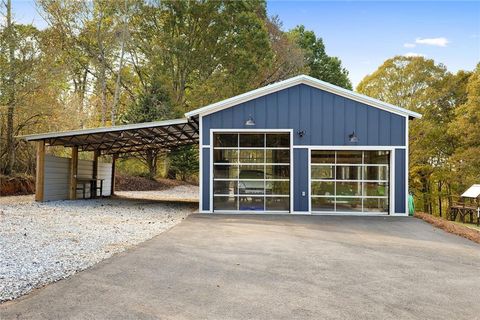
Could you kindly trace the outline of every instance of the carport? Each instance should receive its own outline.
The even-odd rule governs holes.
[[[169,151],[181,146],[197,144],[199,140],[198,127],[198,117],[193,117],[189,119],[178,119],[126,125],[40,134],[22,136],[23,140],[36,142],[37,147],[36,154],[36,188],[35,201],[70,199],[76,199],[79,194],[78,186],[79,181],[92,181],[89,193],[94,188],[94,197],[97,196],[97,181],[100,175],[108,180],[105,185],[108,190],[104,190],[100,195],[114,195],[115,160],[119,157],[126,157],[152,150],[158,150]],[[47,147],[58,146],[71,149],[71,158],[56,157],[46,154]],[[79,152],[93,152],[93,160],[79,160]],[[100,163],[98,158],[103,156],[111,156],[111,163]],[[56,191],[52,195],[47,192],[49,188]],[[85,192],[85,184],[82,191]]]

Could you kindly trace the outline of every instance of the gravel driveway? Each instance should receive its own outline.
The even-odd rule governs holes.
[[[197,208],[197,204],[189,202],[173,202],[177,199],[195,201],[195,195],[198,195],[198,187],[190,186],[180,186],[168,190],[151,192],[121,192],[121,199],[108,199],[65,201],[39,203],[33,202],[33,196],[0,197],[0,301],[10,300],[26,293],[33,289],[69,276],[117,253],[157,235],[177,224]],[[160,202],[151,200],[167,199],[171,202]],[[132,196],[137,199],[127,199]]]

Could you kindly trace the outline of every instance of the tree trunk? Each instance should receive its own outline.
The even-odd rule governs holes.
[[[442,217],[442,181],[438,181],[438,198],[439,212],[439,216]]]
[[[7,39],[9,50],[9,74],[7,94],[7,125],[6,132],[7,136],[6,147],[6,163],[5,174],[9,175],[13,172],[14,160],[15,156],[14,123],[15,95],[15,68],[14,64],[15,44],[14,34],[11,11],[11,0],[8,0],[6,4],[7,13],[6,17],[7,23]]]
[[[117,75],[116,83],[115,87],[114,98],[111,111],[111,125],[113,126],[115,125],[118,100],[119,100],[121,80],[121,73],[123,66],[125,49],[126,35],[128,31],[127,12],[128,7],[127,0],[125,0],[124,25],[122,32],[121,41],[121,50],[119,63],[119,67]]]
[[[154,180],[157,175],[157,166],[158,152],[155,150],[147,150],[146,153],[146,161],[148,168],[149,173],[148,176],[149,179]]]

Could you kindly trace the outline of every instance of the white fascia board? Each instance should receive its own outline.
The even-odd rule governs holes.
[[[407,117],[422,118],[421,114],[366,96],[362,94],[345,89],[306,75],[300,75],[292,78],[241,94],[231,98],[211,104],[201,108],[185,113],[186,118],[190,118],[197,115],[205,115],[219,111],[251,100],[272,93],[300,84],[305,84],[334,94],[363,103],[380,109]]]
[[[94,134],[98,133],[113,132],[139,129],[159,127],[166,126],[184,124],[188,122],[189,119],[183,118],[181,119],[177,119],[162,121],[149,122],[133,124],[122,125],[109,127],[103,127],[97,128],[66,131],[46,133],[18,136],[16,137],[23,139],[27,141],[31,141],[47,139],[62,137],[67,137],[79,135]]]

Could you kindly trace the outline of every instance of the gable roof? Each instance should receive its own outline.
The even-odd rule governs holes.
[[[393,105],[367,96],[359,93],[348,90],[312,77],[305,75],[300,75],[295,77],[262,87],[206,106],[193,110],[184,114],[188,118],[199,115],[205,115],[219,111],[278,91],[301,84],[303,84],[335,94],[374,107],[407,117],[416,118],[420,118],[423,116],[416,112]]]

